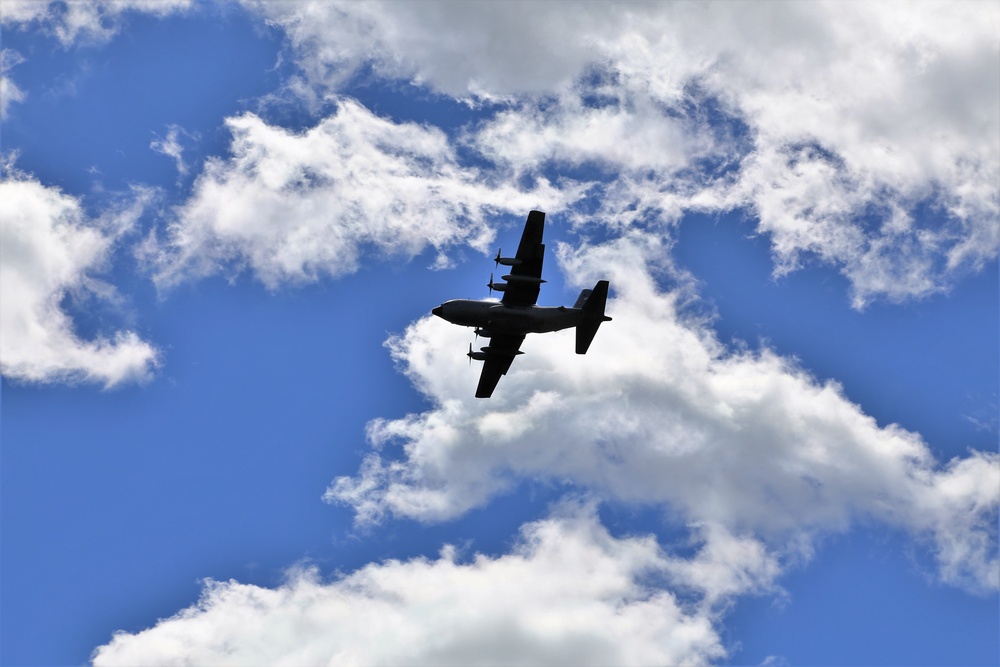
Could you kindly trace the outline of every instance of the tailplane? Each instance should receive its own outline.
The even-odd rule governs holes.
[[[600,280],[593,290],[583,290],[574,307],[579,308],[584,312],[584,316],[576,328],[576,354],[582,354],[586,353],[601,323],[612,319],[604,314],[608,292],[609,284],[607,280]]]

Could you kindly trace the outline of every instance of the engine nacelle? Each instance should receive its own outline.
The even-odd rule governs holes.
[[[486,338],[490,338],[494,335],[492,331],[482,328],[475,328],[474,333],[478,336]]]
[[[548,282],[538,277],[509,274],[502,276],[502,279],[512,283],[533,284],[539,284]]]
[[[501,251],[499,248],[496,255],[494,259],[497,265],[514,266],[521,264],[522,260],[515,258],[505,257],[501,257]]]
[[[504,283],[499,283],[491,282],[487,285],[491,290],[503,292],[506,291],[507,285]]]
[[[466,354],[470,359],[482,361],[486,360],[488,355],[483,352],[470,352]]]
[[[501,349],[494,349],[489,346],[487,346],[480,349],[485,353],[490,353],[496,355],[514,356],[524,354],[522,350],[513,351]]]

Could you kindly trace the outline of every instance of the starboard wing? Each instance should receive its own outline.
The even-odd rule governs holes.
[[[539,295],[545,246],[542,242],[544,228],[545,212],[531,210],[528,215],[516,255],[518,263],[512,266],[501,302],[508,306],[526,306],[536,304]]]
[[[525,337],[524,335],[496,335],[491,338],[489,346],[481,349],[486,355],[476,394],[476,398],[487,398],[491,396],[501,377],[507,373],[515,357],[521,353],[519,349]]]

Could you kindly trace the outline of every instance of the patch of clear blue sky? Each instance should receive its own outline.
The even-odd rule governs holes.
[[[426,408],[426,402],[394,368],[382,342],[445,298],[485,296],[491,261],[471,250],[457,250],[455,269],[429,272],[430,251],[412,262],[370,258],[356,275],[269,293],[247,273],[231,284],[218,277],[180,287],[160,300],[128,256],[126,242],[109,279],[129,297],[128,314],[74,308],[82,334],[114,330],[125,321],[164,351],[164,366],[151,384],[106,392],[90,387],[23,387],[2,381],[1,569],[0,664],[79,664],[116,629],[138,631],[194,602],[203,576],[275,586],[285,567],[305,557],[329,574],[391,557],[434,556],[444,542],[491,554],[508,553],[522,523],[539,518],[568,489],[555,483],[527,483],[454,521],[430,526],[391,520],[367,533],[353,533],[351,511],[319,501],[328,483],[338,475],[354,475],[365,453],[364,425],[374,417],[394,418]],[[165,207],[183,200],[205,156],[226,154],[230,140],[223,118],[258,106],[259,97],[274,91],[292,68],[278,63],[282,37],[237,10],[201,10],[194,16],[157,19],[134,15],[108,45],[62,50],[38,34],[4,31],[4,45],[27,58],[11,74],[30,98],[13,106],[3,129],[3,150],[20,149],[18,167],[76,196],[98,213],[110,192],[138,182],[163,188]],[[749,226],[731,215],[716,220],[691,216],[681,225],[676,258],[703,281],[702,295],[718,309],[717,327],[723,340],[767,341],[781,354],[796,354],[811,373],[843,382],[847,395],[882,423],[895,422],[920,432],[942,456],[963,455],[967,447],[994,448],[997,431],[978,431],[962,416],[997,404],[997,266],[960,282],[951,294],[904,306],[876,304],[862,314],[850,310],[845,281],[828,267],[813,267],[772,282],[766,238],[748,238]],[[757,663],[772,653],[794,663],[880,662],[921,663],[921,656],[966,656],[974,664],[997,642],[995,597],[982,604],[959,591],[926,583],[907,557],[908,537],[880,538],[873,527],[828,541],[810,564],[782,580],[793,596],[786,608],[774,607],[770,597],[740,601],[727,625],[737,662]],[[483,114],[405,83],[385,84],[362,72],[346,91],[381,116],[436,125],[454,136]],[[616,535],[656,531],[671,549],[678,530],[656,510],[609,504],[601,508],[601,520]],[[148,149],[174,123],[193,135],[185,156],[193,172],[179,183],[173,161]],[[549,253],[542,302],[569,303],[575,296]],[[264,106],[264,117],[301,128],[316,121],[300,110]],[[515,247],[521,217],[504,216],[495,245]],[[550,217],[547,245],[574,238],[558,215]],[[584,166],[574,177],[607,177]],[[921,635],[900,649],[907,628]],[[879,619],[890,625],[881,633],[868,630]]]
[[[934,565],[922,550],[914,550],[912,538],[877,525],[855,527],[851,532],[826,538],[812,561],[787,573],[779,582],[789,594],[787,599],[766,596],[741,598],[723,625],[733,664],[759,665],[769,656],[782,656],[791,665],[839,666],[846,665],[921,666],[958,665],[997,665],[1000,642],[1000,616],[995,595],[977,597],[956,588],[937,583]]]
[[[193,17],[175,15],[160,19],[140,14],[127,14],[122,30],[108,44],[62,48],[52,39],[31,31],[7,30],[4,35],[4,47],[16,50],[26,59],[10,73],[29,98],[23,103],[12,105],[11,116],[4,128],[4,150],[19,149],[18,166],[43,180],[77,194],[92,192],[95,184],[109,190],[120,190],[133,183],[172,185],[177,176],[173,160],[150,150],[150,141],[165,136],[169,125],[177,125],[199,138],[188,142],[186,158],[195,166],[206,155],[223,153],[230,140],[229,132],[220,125],[223,118],[254,107],[258,98],[276,88],[285,69],[277,67],[281,35],[238,11],[202,9]]]

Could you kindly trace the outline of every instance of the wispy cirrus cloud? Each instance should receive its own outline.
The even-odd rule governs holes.
[[[119,32],[124,18],[130,13],[148,13],[161,17],[188,10],[195,6],[194,0],[74,0],[70,2],[60,2],[49,0],[5,0],[0,19],[4,25],[20,27],[37,26],[49,32],[67,48],[82,42],[93,43],[106,42]]]
[[[24,61],[24,57],[12,49],[2,49],[0,53],[0,120],[6,119],[10,108],[11,104],[22,102],[26,97],[26,93],[18,87],[8,73],[15,66]]]
[[[150,144],[150,149],[174,160],[179,176],[184,177],[189,173],[190,167],[184,159],[183,155],[185,148],[184,144],[186,140],[197,139],[197,135],[192,135],[176,124],[169,124],[165,137],[157,135]]]

